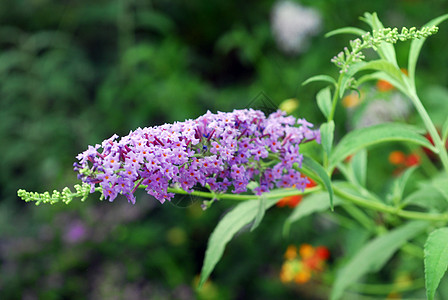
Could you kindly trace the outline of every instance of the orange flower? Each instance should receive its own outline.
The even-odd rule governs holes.
[[[399,165],[404,163],[406,159],[406,158],[405,154],[401,151],[394,151],[389,154],[389,162],[394,165]]]
[[[280,273],[280,280],[285,283],[294,281],[296,283],[300,284],[308,282],[312,277],[313,275],[323,271],[325,267],[325,262],[329,257],[330,253],[326,247],[320,246],[315,248],[309,244],[302,244],[299,249],[299,257],[297,257],[297,247],[292,245],[288,246],[285,255],[286,260],[283,264]]]
[[[420,156],[414,153],[407,156],[405,161],[404,163],[406,167],[416,166],[420,164]]]
[[[295,195],[293,196],[288,196],[283,198],[278,201],[276,205],[279,207],[290,206],[288,207],[293,208],[296,206],[300,203],[302,199],[302,195]]]
[[[297,257],[297,247],[293,245],[289,245],[287,249],[284,256],[287,260],[291,260]]]
[[[418,154],[414,153],[407,155],[401,151],[394,151],[389,154],[389,162],[392,164],[397,166],[393,173],[394,176],[399,176],[402,172],[404,170],[409,167],[416,166],[420,164],[420,157]]]
[[[381,92],[386,92],[394,89],[394,86],[392,84],[385,80],[380,80],[382,79],[378,80],[376,85],[377,89]]]
[[[360,103],[362,99],[360,98],[358,93],[354,92],[352,92],[343,98],[342,103],[343,106],[347,108],[350,108],[355,107],[360,104]]]
[[[324,246],[320,246],[316,248],[316,256],[323,260],[327,260],[330,256],[330,254],[329,250],[325,247]]]
[[[302,244],[299,249],[299,253],[300,255],[303,259],[307,259],[311,257],[315,254],[315,250],[314,249],[311,245],[307,244]]]
[[[295,207],[300,203],[303,198],[303,196],[301,195],[295,195],[291,196],[287,196],[280,199],[276,204],[276,206],[281,207],[290,206],[288,207],[293,208]],[[309,183],[306,184],[306,188],[313,187],[317,185],[311,178],[308,178],[309,182]]]
[[[311,270],[310,270],[307,268],[302,268],[302,270],[298,272],[294,278],[294,281],[299,284],[305,283],[309,281],[311,278]]]
[[[378,80],[376,85],[377,89],[381,92],[386,92],[394,89],[395,87],[389,82],[385,80],[379,79],[381,80]],[[402,68],[401,71],[406,75],[408,75],[408,71],[406,69]]]

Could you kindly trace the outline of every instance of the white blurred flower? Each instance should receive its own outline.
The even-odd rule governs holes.
[[[404,119],[410,114],[412,107],[408,100],[404,98],[398,93],[394,93],[391,98],[392,99],[387,100],[381,99],[372,101],[366,108],[362,115],[360,122],[355,126],[358,128],[367,127],[387,122],[395,121]]]
[[[320,14],[315,9],[304,7],[292,1],[279,1],[274,6],[272,10],[271,21],[271,28],[278,46],[283,52],[290,54],[297,54],[306,50],[309,37],[315,35],[319,32],[322,22]]]

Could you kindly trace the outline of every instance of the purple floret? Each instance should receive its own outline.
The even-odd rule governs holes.
[[[169,187],[181,188],[190,193],[198,186],[203,186],[215,192],[230,192],[237,193],[246,192],[248,183],[255,180],[260,185],[254,190],[259,195],[276,187],[294,187],[303,190],[308,180],[292,167],[296,163],[300,168],[303,158],[299,151],[299,144],[314,140],[320,143],[320,132],[312,129],[313,125],[305,120],[288,116],[280,110],[266,117],[263,112],[251,109],[243,109],[228,113],[220,112],[214,114],[209,111],[198,119],[159,126],[136,129],[120,139],[117,135],[103,141],[101,145],[89,146],[87,150],[77,156],[78,162],[73,165],[81,180],[91,185],[91,190],[98,186],[102,188],[104,196],[112,202],[119,194],[126,196],[129,202],[135,203],[134,191],[141,185],[146,186],[146,191],[162,203],[175,195],[167,191]],[[276,164],[268,164],[274,160],[278,160]]]

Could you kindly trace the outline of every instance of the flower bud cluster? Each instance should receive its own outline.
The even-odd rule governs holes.
[[[346,73],[351,65],[357,62],[363,61],[365,58],[361,51],[368,48],[373,48],[375,51],[379,45],[383,42],[395,44],[398,40],[405,41],[415,39],[425,38],[438,32],[438,27],[431,25],[433,26],[423,27],[418,31],[415,27],[409,28],[403,27],[400,33],[397,28],[384,28],[377,30],[373,30],[372,33],[368,32],[361,36],[361,39],[358,38],[354,40],[350,41],[350,49],[346,47],[339,53],[330,60],[341,69],[340,73]]]
[[[36,205],[40,205],[42,203],[47,203],[54,204],[60,202],[64,202],[62,203],[68,204],[76,197],[81,197],[81,201],[85,201],[88,196],[91,189],[89,185],[85,183],[81,185],[78,184],[74,186],[76,192],[74,193],[69,189],[71,188],[65,187],[61,192],[54,190],[51,194],[47,191],[43,193],[29,192],[23,189],[19,189],[16,194],[26,202],[34,201]]]
[[[262,111],[246,109],[229,113],[219,112],[215,114],[208,112],[196,119],[153,127],[139,128],[118,140],[117,134],[95,146],[89,146],[87,150],[77,156],[78,162],[74,163],[74,168],[78,173],[78,178],[91,186],[92,193],[96,186],[100,186],[105,197],[112,201],[120,194],[125,195],[129,202],[135,203],[134,191],[141,185],[146,186],[146,191],[162,203],[175,195],[168,188],[181,188],[188,192],[193,191],[196,186],[206,187],[213,192],[220,193],[230,191],[234,193],[246,192],[249,181],[258,182],[258,187],[254,190],[258,195],[275,187],[294,187],[303,190],[308,182],[293,166],[301,167],[302,156],[299,152],[299,144],[314,140],[320,141],[320,134],[318,130],[312,130],[313,125],[302,119],[297,120],[281,111],[276,112],[266,117]]]

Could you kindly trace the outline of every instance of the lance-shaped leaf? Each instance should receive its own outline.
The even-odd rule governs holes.
[[[420,234],[428,225],[428,223],[423,221],[413,221],[404,225],[372,240],[367,244],[344,265],[339,271],[332,289],[330,300],[336,300],[341,298],[345,290],[352,284],[358,281],[361,277],[369,272],[374,272],[379,271],[395,252],[407,241]]]
[[[317,103],[319,108],[325,117],[328,118],[329,115],[332,107],[331,96],[330,87],[327,87],[318,92],[316,96]]]
[[[253,200],[249,200],[241,203],[223,217],[214,230],[209,239],[200,278],[199,287],[203,285],[221,258],[228,242],[232,239],[235,234],[258,217],[257,223],[259,223],[262,216],[260,212],[260,199],[255,199]],[[273,206],[281,197],[276,197],[263,200],[263,208],[266,210]]]
[[[317,82],[321,81],[322,82],[326,82],[330,83],[334,85],[336,84],[336,82],[334,78],[328,75],[317,75],[312,77],[307,79],[307,80],[302,83],[303,86],[308,84],[312,82]]]
[[[329,195],[330,203],[330,207],[333,211],[333,203],[334,193],[330,179],[324,168],[311,158],[305,155],[303,158],[301,171],[306,175],[313,179],[320,184],[324,185]]]
[[[377,144],[393,141],[400,141],[418,144],[427,148],[437,153],[437,149],[425,138],[416,132],[419,131],[413,126],[395,123],[385,123],[352,131],[346,135],[332,151],[329,161],[329,166],[331,171],[340,162],[342,161],[350,155],[364,148]]]
[[[425,279],[426,287],[427,299],[431,300],[434,299],[435,293],[438,286],[441,280],[447,269],[448,265],[448,228],[441,228],[437,229],[430,234],[425,244],[424,251]]]
[[[300,205],[296,206],[285,222],[283,229],[283,235],[286,236],[288,235],[291,224],[307,216],[317,212],[322,212],[328,210],[330,207],[329,194],[324,192],[320,192],[309,195],[300,202]],[[339,205],[343,201],[335,195],[333,203],[334,206]]]

